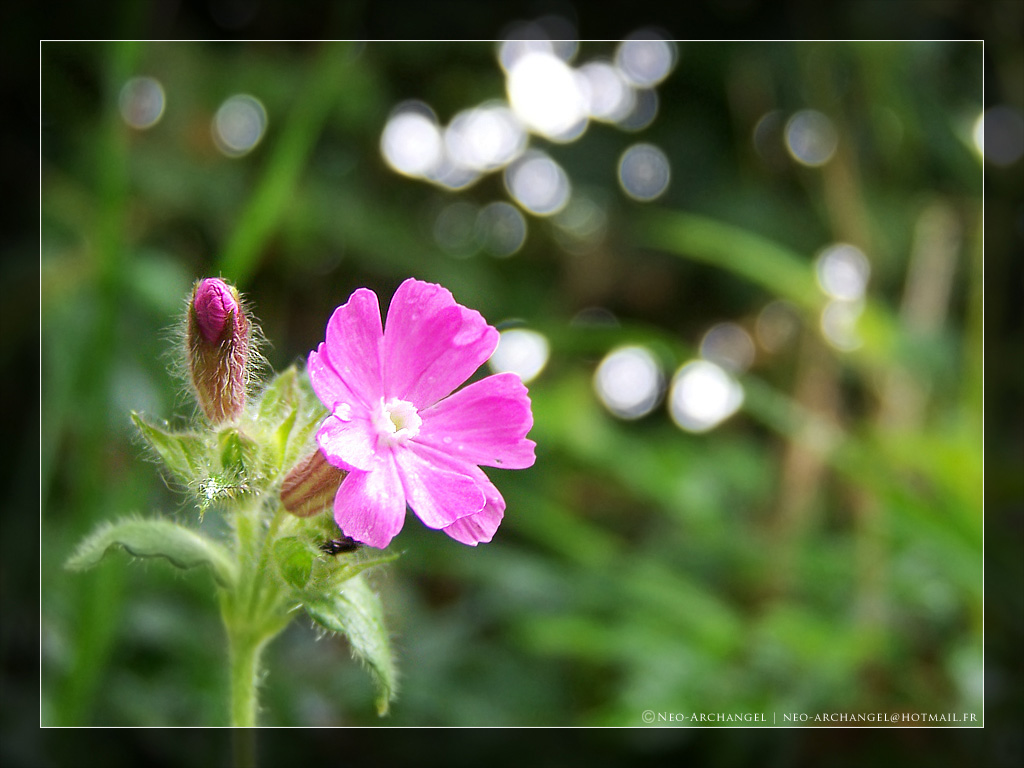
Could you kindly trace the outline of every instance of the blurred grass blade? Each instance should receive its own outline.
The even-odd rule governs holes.
[[[264,244],[277,225],[293,194],[299,175],[306,163],[320,131],[346,80],[346,72],[352,60],[350,45],[332,43],[323,45],[321,53],[287,117],[287,121],[267,163],[263,176],[240,216],[232,237],[225,248],[217,271],[230,278],[238,285],[245,284],[255,270]]]
[[[812,264],[798,253],[759,235],[717,220],[689,213],[659,211],[643,216],[635,230],[640,243],[728,270],[807,310],[818,311],[824,304],[824,296],[816,284]]]
[[[826,304],[826,296],[817,284],[813,262],[795,251],[750,231],[700,215],[671,211],[656,211],[644,216],[635,230],[638,242],[685,258],[719,267],[760,286],[776,297],[786,299],[816,319]],[[895,356],[907,353],[907,342],[892,314],[879,304],[868,300],[857,326],[864,340],[864,350],[874,364],[888,364]]]

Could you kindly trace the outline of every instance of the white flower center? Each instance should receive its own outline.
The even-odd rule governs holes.
[[[381,441],[386,444],[391,445],[403,444],[418,434],[422,423],[415,406],[410,402],[394,398],[385,403],[382,397],[381,407],[374,421]]]

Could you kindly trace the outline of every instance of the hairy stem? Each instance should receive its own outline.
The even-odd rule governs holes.
[[[256,503],[236,510],[233,528],[236,536],[236,550],[239,560],[239,579],[236,589],[221,594],[221,610],[228,641],[230,676],[230,724],[237,729],[255,728],[258,709],[258,687],[261,675],[260,660],[264,648],[287,624],[290,617],[284,609],[277,586],[269,571],[271,567],[268,550],[281,521],[280,510],[274,515],[269,530],[264,530],[263,517],[267,512],[262,504]],[[235,759],[238,766],[253,766],[255,758],[253,734],[240,732],[235,735]]]
[[[258,696],[257,691],[260,675],[259,663],[262,652],[270,638],[265,632],[255,631],[248,626],[228,628],[230,676],[230,695],[231,725],[235,727],[250,728],[256,726],[256,717]]]

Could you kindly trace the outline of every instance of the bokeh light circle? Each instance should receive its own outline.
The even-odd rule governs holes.
[[[801,164],[811,167],[819,167],[830,161],[837,150],[839,139],[835,126],[830,118],[818,111],[807,109],[796,113],[788,121],[785,128],[785,139],[787,148],[794,159]]]
[[[629,197],[642,202],[651,201],[661,196],[668,189],[671,173],[668,158],[662,150],[652,144],[640,143],[629,147],[623,154],[619,162],[618,177],[621,187]]]
[[[594,377],[594,388],[600,400],[611,413],[623,419],[637,419],[651,412],[660,400],[664,387],[664,378],[658,362],[650,351],[640,346],[625,346],[611,351],[597,367]]]
[[[505,172],[505,184],[511,196],[526,210],[540,216],[550,215],[558,212],[564,208],[570,199],[571,187],[567,174],[554,160],[544,153],[535,150],[528,153],[507,168]]]
[[[522,328],[514,328],[501,333],[497,347],[488,362],[489,367],[496,373],[512,372],[518,375],[523,382],[528,382],[537,377],[546,365],[549,357],[550,347],[546,337],[535,331]]]
[[[156,79],[149,77],[136,77],[127,81],[120,91],[118,100],[120,112],[125,123],[138,130],[144,130],[152,127],[158,123],[163,115],[165,107],[165,95],[163,87]]]
[[[253,96],[246,94],[236,94],[224,101],[215,114],[212,128],[213,138],[219,150],[225,155],[236,158],[246,155],[257,146],[263,137],[267,128],[267,113],[261,102]]]
[[[845,243],[838,243],[825,248],[816,259],[816,274],[819,285],[826,294],[835,299],[853,301],[860,299],[864,296],[870,274],[870,264],[865,254],[855,246]]]
[[[395,108],[388,120],[381,137],[381,151],[386,162],[396,171],[408,176],[425,177],[434,172],[440,167],[443,157],[442,135],[433,112],[427,107],[418,102],[407,102]]]
[[[744,397],[743,389],[732,377],[716,364],[703,360],[694,360],[682,366],[673,378],[669,399],[669,409],[671,417],[678,426],[687,431],[699,433],[711,430],[737,411],[742,404]]]

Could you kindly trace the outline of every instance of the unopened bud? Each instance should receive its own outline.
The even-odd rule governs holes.
[[[195,283],[189,305],[187,325],[187,348],[189,371],[201,408],[208,419],[215,424],[237,418],[244,409],[248,379],[251,332],[251,324],[242,307],[237,290],[220,278],[206,278]]]
[[[343,480],[348,473],[329,464],[321,452],[317,450],[296,464],[284,479],[280,493],[282,504],[287,511],[294,515],[301,517],[311,516],[323,510],[332,503]]]

